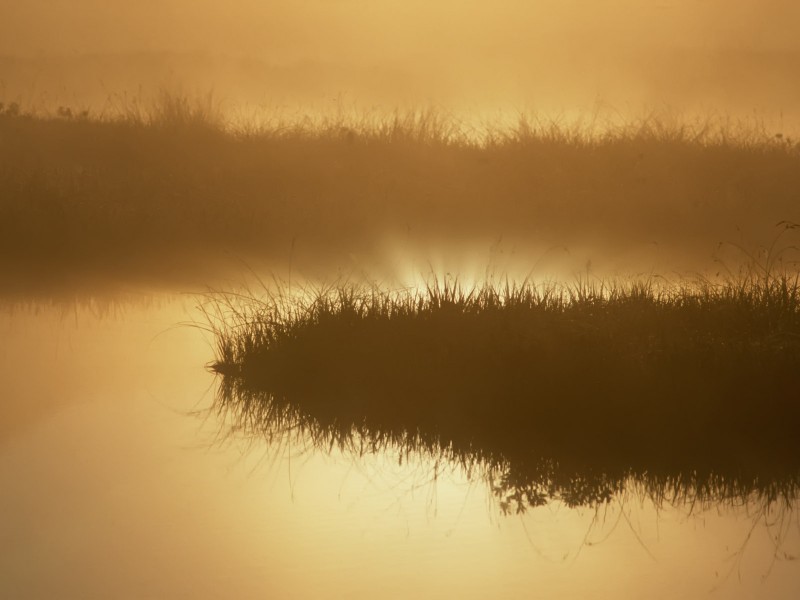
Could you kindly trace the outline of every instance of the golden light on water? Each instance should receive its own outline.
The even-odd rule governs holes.
[[[796,386],[800,351],[798,263],[800,164],[800,3],[790,0],[498,0],[251,0],[219,1],[0,0],[0,402],[0,598],[321,598],[700,597],[793,599],[800,596]],[[532,301],[550,289],[562,302]]]
[[[3,561],[4,590],[17,597],[134,594],[217,596],[216,589],[245,598],[267,594],[314,597],[336,589],[358,598],[374,597],[375,590],[445,597],[454,590],[465,597],[523,594],[533,586],[552,597],[591,593],[600,598],[631,598],[661,590],[678,595],[712,588],[732,599],[756,593],[789,598],[796,581],[793,563],[770,563],[775,534],[783,535],[781,549],[794,553],[796,514],[789,515],[789,529],[756,527],[740,556],[736,553],[758,516],[743,517],[747,509],[656,510],[648,500],[633,493],[606,508],[574,510],[553,502],[522,517],[500,518],[484,486],[446,463],[434,470],[428,458],[413,457],[399,464],[396,456],[304,453],[302,442],[271,447],[257,440],[246,443],[220,436],[213,422],[190,412],[202,408],[210,377],[201,370],[206,351],[202,333],[192,328],[171,328],[191,307],[166,302],[160,310],[128,308],[123,319],[97,319],[82,311],[65,321],[57,311],[40,311],[35,327],[10,326],[7,314],[2,321],[7,348],[21,349],[23,341],[39,348],[38,365],[50,375],[29,386],[29,401],[52,398],[50,409],[11,432],[4,430],[0,452],[0,474],[16,483],[2,495],[3,529],[15,550]],[[3,378],[13,383],[24,365],[3,360]],[[89,368],[103,378],[81,376]],[[767,518],[779,524],[779,514]]]

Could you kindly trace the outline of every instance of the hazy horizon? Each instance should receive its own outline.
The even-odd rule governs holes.
[[[233,0],[0,0],[0,405],[0,479],[7,484],[0,496],[1,598],[472,598],[564,597],[615,600],[649,597],[800,598],[800,60],[799,0]]]
[[[780,0],[767,2],[673,1],[646,7],[629,0],[605,2],[523,2],[507,0],[490,6],[479,2],[440,2],[432,6],[419,2],[257,2],[249,0],[223,7],[215,3],[172,0],[135,4],[91,0],[3,4],[4,19],[0,23],[0,97],[32,104],[63,103],[98,107],[112,95],[169,86],[203,93],[214,89],[216,96],[233,105],[278,105],[315,108],[338,101],[366,108],[431,105],[463,112],[520,111],[535,110],[560,114],[584,113],[601,107],[627,115],[658,107],[694,114],[755,115],[789,127],[797,120],[800,84],[794,74],[800,61],[800,44],[793,30],[800,17],[800,5]]]

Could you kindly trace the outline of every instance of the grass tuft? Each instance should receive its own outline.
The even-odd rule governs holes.
[[[206,313],[217,336],[217,359],[210,368],[222,376],[218,407],[234,415],[238,429],[272,436],[300,430],[322,448],[336,445],[361,453],[365,448],[432,453],[482,470],[505,511],[521,510],[557,497],[571,506],[607,501],[633,480],[654,497],[739,500],[754,495],[771,500],[795,498],[800,474],[800,283],[796,274],[755,274],[714,284],[706,279],[671,287],[655,279],[615,282],[581,280],[569,285],[510,282],[465,288],[457,280],[432,278],[423,290],[384,291],[376,287],[344,285],[292,294],[285,287],[257,299],[251,296],[213,296]]]

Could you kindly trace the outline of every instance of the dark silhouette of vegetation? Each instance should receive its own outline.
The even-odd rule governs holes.
[[[176,278],[199,275],[193,279],[207,284],[227,255],[246,260],[284,260],[295,243],[319,259],[320,267],[341,266],[343,257],[374,252],[389,235],[403,235],[410,230],[437,240],[496,239],[499,235],[540,242],[545,245],[590,244],[598,248],[657,241],[676,253],[690,246],[706,258],[717,242],[733,238],[738,225],[750,240],[782,219],[800,220],[796,191],[800,188],[800,147],[794,140],[755,128],[712,122],[692,126],[654,117],[611,128],[590,122],[571,124],[523,118],[514,126],[475,130],[434,111],[267,121],[261,124],[228,125],[211,96],[197,101],[165,93],[153,107],[124,102],[100,116],[62,106],[55,114],[35,114],[12,102],[0,108],[0,260],[5,286],[96,274],[125,280],[133,276]]]
[[[206,308],[219,346],[213,370],[222,375],[217,407],[232,414],[237,428],[270,437],[297,430],[321,447],[339,446],[360,453],[382,449],[427,453],[457,462],[487,477],[504,510],[520,510],[557,497],[572,506],[605,502],[633,481],[656,499],[742,501],[754,496],[770,501],[795,499],[800,481],[800,286],[797,275],[766,273],[715,283],[704,281],[669,287],[654,280],[612,284],[582,280],[572,285],[488,285],[467,290],[456,281],[433,281],[425,290],[394,292],[344,285],[296,298],[284,289],[265,297],[215,296]]]

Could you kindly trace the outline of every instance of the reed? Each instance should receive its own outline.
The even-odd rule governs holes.
[[[796,497],[800,472],[800,286],[797,274],[768,272],[713,283],[705,279],[671,287],[654,279],[616,282],[581,280],[569,285],[507,282],[466,288],[456,280],[431,278],[425,289],[392,291],[343,284],[296,295],[283,288],[263,296],[214,296],[205,311],[217,339],[217,359],[211,367],[221,378],[218,409],[233,415],[238,429],[271,437],[298,430],[322,447],[425,452],[482,470],[506,510],[521,510],[556,497],[572,505],[602,502],[634,481],[654,496],[739,500],[751,495],[788,501]]]

